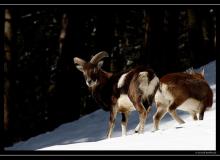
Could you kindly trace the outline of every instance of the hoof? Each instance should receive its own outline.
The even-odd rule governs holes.
[[[175,126],[176,129],[184,128],[185,124],[186,123],[182,123]]]
[[[154,129],[150,132],[154,132],[159,131],[159,129]]]

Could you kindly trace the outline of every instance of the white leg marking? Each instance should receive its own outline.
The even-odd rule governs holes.
[[[136,126],[135,131],[135,132],[139,132],[140,126],[140,121],[139,124]]]
[[[130,112],[125,112],[124,115],[125,116],[124,119],[125,117],[124,121],[122,116],[122,119],[121,124],[122,132],[122,136],[126,136],[127,134],[127,129],[128,117]]]
[[[122,131],[122,136],[126,136],[126,125],[123,123],[121,123]]]

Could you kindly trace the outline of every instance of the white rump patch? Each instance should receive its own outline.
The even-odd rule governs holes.
[[[156,76],[149,82],[148,78],[147,74],[148,76],[148,72],[140,72],[139,75],[139,79],[140,83],[139,88],[143,93],[145,99],[148,95],[151,95],[154,91],[156,86],[158,85],[159,81],[158,77]]]
[[[117,103],[119,113],[121,111],[119,110],[124,110],[131,111],[135,110],[135,108],[133,104],[130,100],[128,96],[129,95],[123,94],[121,96],[120,94],[120,98],[119,96]]]
[[[120,78],[118,82],[117,87],[120,88],[124,85],[124,83],[126,76],[128,73],[124,73],[126,74],[123,74]]]
[[[139,79],[146,78],[148,79],[147,74],[148,76],[148,72],[140,72],[139,75]]]
[[[144,98],[147,94],[148,90],[148,75],[147,77],[148,73],[149,72],[140,72],[139,75],[138,79],[140,82],[140,83],[139,87],[142,92],[143,90],[144,96]]]

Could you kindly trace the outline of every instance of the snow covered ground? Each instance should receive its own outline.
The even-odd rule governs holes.
[[[134,129],[138,122],[138,116],[137,112],[132,112],[129,118],[128,129],[128,135],[124,137],[121,137],[121,129],[120,125],[121,115],[118,114],[115,127],[113,133],[113,138],[109,139],[105,139],[109,117],[109,113],[102,110],[98,110],[75,121],[61,125],[53,131],[45,133],[29,139],[29,140],[17,143],[10,147],[5,148],[5,150],[191,150],[195,151],[202,150],[216,150],[216,60],[204,66],[206,77],[214,93],[214,101],[212,108],[205,112],[204,121],[193,121],[191,116],[187,113],[180,111],[177,112],[184,120],[186,123],[180,126],[168,114],[161,120],[160,127],[160,131],[152,132],[153,127],[152,122],[152,117],[155,112],[155,107],[149,114],[145,127],[145,134],[134,134]]]

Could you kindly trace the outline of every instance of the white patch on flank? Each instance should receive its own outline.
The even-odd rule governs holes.
[[[189,98],[185,101],[179,106],[178,107],[177,109],[190,112],[192,111],[197,112],[199,112],[200,101],[197,100],[193,98]]]
[[[145,98],[153,93],[157,84],[159,83],[159,80],[157,76],[154,77],[150,82],[149,84],[148,75],[147,77],[148,73],[149,72],[140,72],[139,75],[139,79],[140,83],[139,88],[143,93],[144,97]]]
[[[118,82],[117,87],[120,88],[124,85],[124,83],[126,76],[128,73],[124,73],[126,74],[123,74],[120,78]]]
[[[131,102],[128,96],[129,95],[123,94],[118,98],[117,104],[118,106],[118,111],[120,112],[122,110],[126,110],[131,111],[135,110],[133,103]]]

